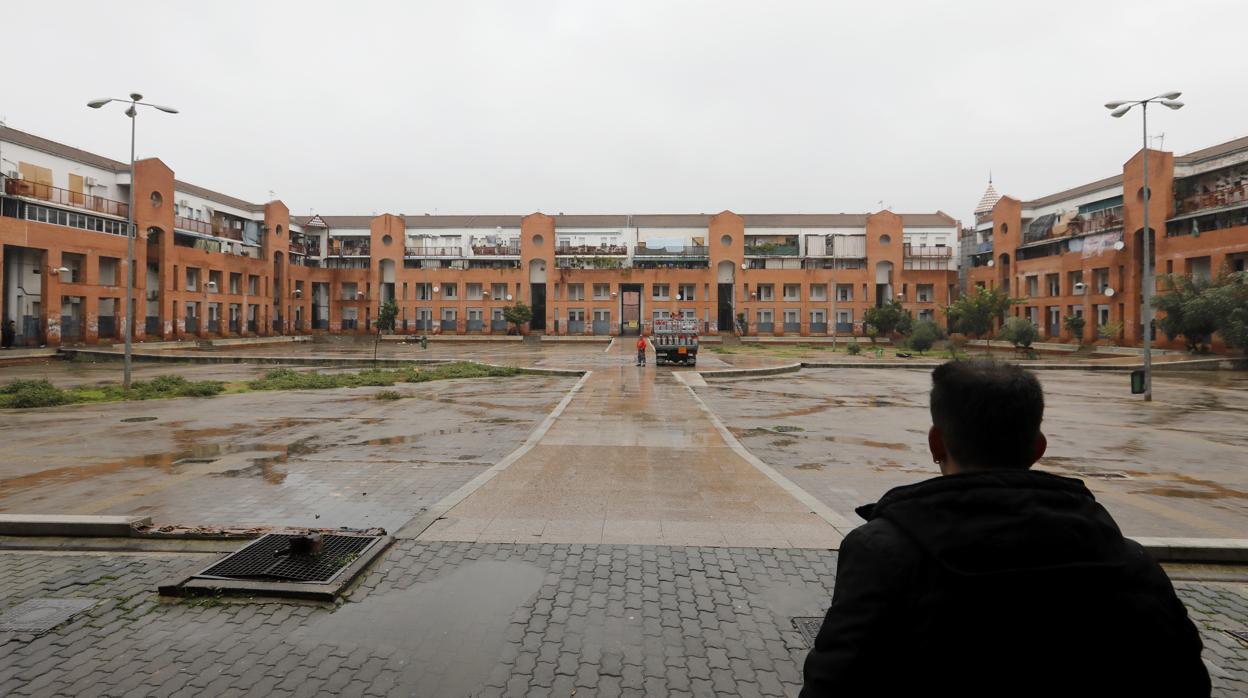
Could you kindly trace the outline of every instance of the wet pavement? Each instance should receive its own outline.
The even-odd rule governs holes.
[[[1048,453],[1037,467],[1084,480],[1129,536],[1244,538],[1248,525],[1248,375],[1236,372],[1196,372],[1155,376],[1153,404],[1130,395],[1127,375],[1069,371],[1038,371],[1046,393],[1045,431],[1049,441]],[[840,512],[851,512],[855,506],[875,500],[890,488],[939,475],[927,449],[929,372],[917,370],[820,369],[774,377],[713,379],[697,390],[751,452]]]
[[[268,525],[365,528],[379,526],[394,530],[483,471],[516,447],[573,384],[574,378],[523,375],[505,379],[472,379],[393,386],[405,398],[391,402],[372,398],[381,388],[246,393],[209,398],[78,405],[52,409],[5,411],[0,432],[7,453],[0,469],[0,511],[7,513],[118,514],[150,515],[156,524],[235,526]]]
[[[632,348],[619,345],[603,355],[608,365],[594,370],[538,443],[425,531],[422,540],[530,543],[621,543],[681,545],[833,548],[843,534],[730,448],[685,386],[675,380],[672,369],[654,367],[652,358],[645,368],[631,365]]]

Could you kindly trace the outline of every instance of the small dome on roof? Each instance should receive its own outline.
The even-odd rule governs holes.
[[[1001,197],[995,189],[990,178],[987,188],[974,212],[975,214],[990,212],[993,208],[995,204]]]

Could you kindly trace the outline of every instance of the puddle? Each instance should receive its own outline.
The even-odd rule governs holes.
[[[1193,489],[1176,486],[1165,486],[1133,491],[1130,494],[1146,494],[1164,497],[1192,499],[1248,499],[1248,494],[1225,486],[1216,482],[1194,478],[1182,475],[1174,475],[1173,478],[1183,484],[1191,485],[1198,489]]]
[[[406,589],[370,594],[362,602],[348,602],[332,614],[326,614],[292,633],[292,641],[323,642],[324,637],[333,637],[339,645],[397,649],[400,656],[410,657],[401,685],[414,686],[419,695],[468,696],[478,689],[498,660],[513,613],[537,595],[546,576],[546,570],[525,562],[484,561],[465,564],[451,573]],[[438,672],[439,665],[446,668],[446,674]]]

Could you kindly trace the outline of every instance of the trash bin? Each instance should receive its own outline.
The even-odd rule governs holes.
[[[1131,383],[1131,390],[1132,394],[1143,394],[1145,391],[1145,374],[1144,370],[1133,370],[1130,375]]]

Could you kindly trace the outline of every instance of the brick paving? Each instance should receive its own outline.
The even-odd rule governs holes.
[[[204,554],[115,554],[0,552],[0,611],[37,596],[99,599],[94,608],[40,637],[0,633],[0,695],[149,696],[229,695],[296,696],[320,694],[387,696],[391,695],[562,696],[674,695],[784,696],[797,693],[805,647],[790,618],[823,614],[835,576],[836,554],[830,551],[613,545],[425,543],[407,539],[395,544],[339,608],[289,602],[233,600],[161,601],[153,591],[159,580],[211,560]],[[1217,696],[1248,696],[1248,647],[1222,630],[1248,627],[1248,584],[1182,582],[1176,585],[1203,633]]]

